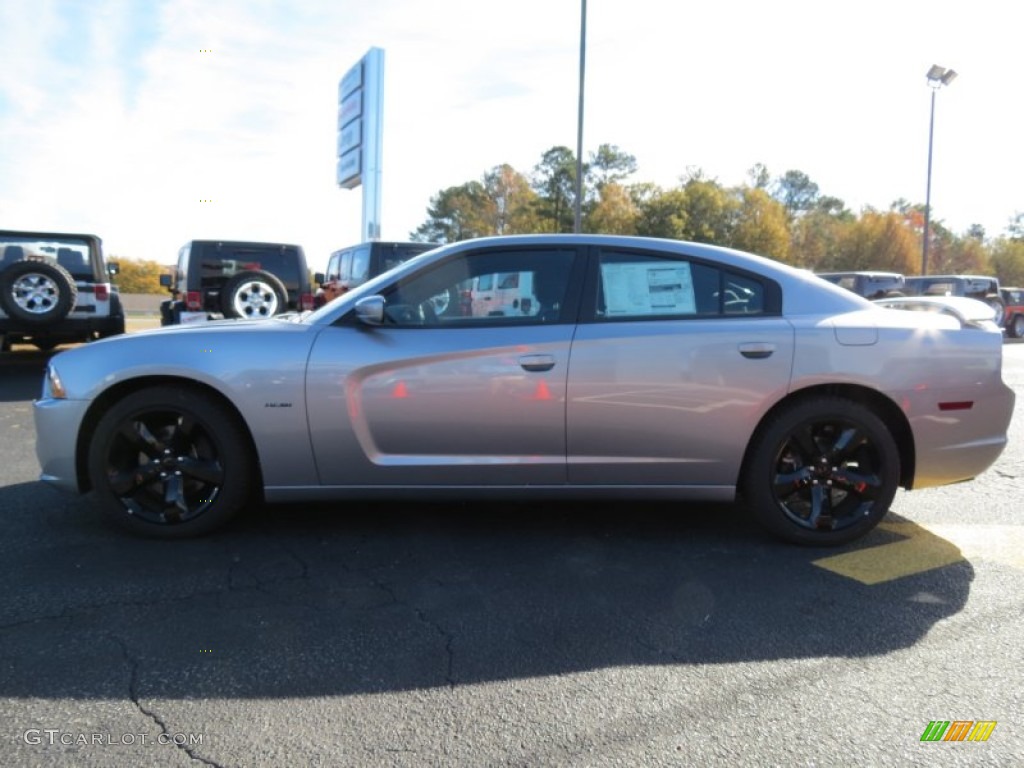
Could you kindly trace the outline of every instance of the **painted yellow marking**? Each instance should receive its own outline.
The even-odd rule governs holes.
[[[982,559],[1024,569],[1024,527],[1001,525],[930,525],[926,527],[907,522],[880,523],[879,528],[907,537],[900,541],[820,559],[812,562],[817,566],[867,585],[873,585],[957,563],[966,560]]]

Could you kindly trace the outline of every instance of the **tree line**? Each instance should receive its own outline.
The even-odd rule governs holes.
[[[925,205],[897,199],[886,211],[867,207],[859,213],[850,212],[840,198],[824,194],[806,173],[793,169],[774,177],[762,163],[750,169],[746,183],[728,188],[698,168],[688,169],[676,186],[667,189],[648,182],[628,182],[637,169],[636,158],[615,145],[603,144],[583,162],[582,232],[647,236],[716,244],[761,254],[796,266],[817,271],[878,270],[920,274]],[[481,179],[440,190],[430,199],[426,220],[409,236],[418,241],[445,243],[484,236],[535,233],[573,232],[577,165],[574,151],[562,145],[547,150],[528,176],[503,163],[484,173]],[[1003,285],[1024,285],[1024,213],[1018,213],[999,236],[990,239],[979,224],[958,235],[936,220],[929,224],[929,274],[996,274]]]

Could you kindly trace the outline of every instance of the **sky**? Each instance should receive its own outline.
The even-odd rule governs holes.
[[[553,145],[576,148],[581,0],[4,0],[0,5],[0,228],[91,232],[103,238],[108,255],[173,263],[179,247],[192,238],[237,239],[298,243],[305,248],[312,269],[322,269],[331,251],[360,241],[363,189],[341,190],[335,180],[338,81],[372,46],[385,50],[381,237],[403,241],[425,220],[430,198],[442,189],[467,182],[506,162],[527,175]],[[638,170],[630,180],[672,187],[693,168],[729,187],[749,182],[748,169],[763,163],[774,177],[797,169],[858,214],[865,206],[886,210],[895,201],[925,202],[930,99],[925,73],[935,63],[960,75],[935,95],[931,217],[961,235],[975,223],[995,237],[1024,206],[1024,98],[1024,56],[1019,52],[1024,3],[863,0],[857,3],[813,0],[720,0],[707,4],[663,0],[588,0],[583,156],[609,143],[637,157]]]

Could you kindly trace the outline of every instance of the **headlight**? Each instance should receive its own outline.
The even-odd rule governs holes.
[[[56,369],[52,363],[47,366],[44,382],[43,398],[67,399],[67,393]]]

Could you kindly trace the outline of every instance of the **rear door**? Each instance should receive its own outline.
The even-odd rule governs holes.
[[[788,387],[793,357],[794,332],[782,315],[778,284],[755,275],[732,271],[696,260],[637,250],[598,249],[583,304],[583,318],[574,340],[567,401],[568,482],[585,485],[664,485],[727,486],[735,484],[740,463],[755,424]]]

